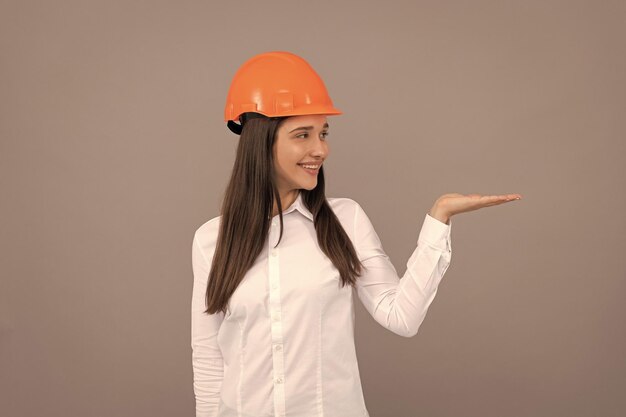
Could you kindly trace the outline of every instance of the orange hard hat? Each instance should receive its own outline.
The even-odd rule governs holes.
[[[338,115],[343,113],[334,107],[332,101],[322,80],[309,63],[299,56],[285,51],[272,51],[259,54],[246,61],[235,73],[228,92],[224,115],[230,129],[235,133],[240,134],[246,116],[259,117],[277,117],[315,114]],[[234,120],[242,120],[242,125],[235,124]]]

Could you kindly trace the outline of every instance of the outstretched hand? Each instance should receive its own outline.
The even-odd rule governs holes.
[[[521,199],[521,194],[515,194],[491,195],[482,196],[479,194],[470,194],[466,195],[455,193],[449,193],[439,197],[429,212],[430,215],[447,224],[449,219],[453,215],[476,210],[485,207],[502,204],[507,202]]]

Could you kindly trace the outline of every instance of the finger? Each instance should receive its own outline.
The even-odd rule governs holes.
[[[519,199],[522,197],[518,194],[502,194],[504,195],[500,195],[488,196],[497,201],[502,201],[504,202]]]
[[[493,203],[497,205],[502,204],[509,202],[514,201],[521,199],[521,198],[522,197],[517,194],[511,194],[507,195],[502,195],[497,197],[499,197],[495,203]]]
[[[499,204],[502,204],[506,200],[502,200],[499,196],[490,195],[492,196],[485,196],[481,197],[480,201],[477,202],[476,207],[477,208],[479,208],[491,206]]]
[[[504,203],[515,200],[514,195],[491,195],[489,196],[484,196],[481,202],[481,206],[484,207],[503,204]]]
[[[502,196],[494,195],[486,195],[488,196],[484,196],[480,199],[486,202],[495,202],[502,199]]]

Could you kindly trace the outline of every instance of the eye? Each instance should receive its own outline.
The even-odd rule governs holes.
[[[306,137],[308,137],[308,133],[302,133],[298,135],[296,135],[296,138],[299,138],[304,135]],[[326,138],[329,134],[329,132],[327,131],[322,132],[323,136],[324,134],[323,138]]]

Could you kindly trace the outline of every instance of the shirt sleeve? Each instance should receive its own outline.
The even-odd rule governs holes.
[[[223,359],[217,341],[217,335],[224,316],[223,311],[209,315],[203,311],[206,309],[205,300],[209,270],[209,264],[199,245],[195,235],[192,245],[193,284],[191,314],[191,339],[194,388],[196,407],[196,417],[210,417],[217,416],[221,386],[223,378]]]
[[[361,261],[365,267],[362,276],[357,277],[356,290],[359,298],[367,310],[377,322],[390,331],[405,337],[411,337],[416,335],[437,292],[437,288],[451,261],[451,242],[450,238],[451,224],[446,224],[426,214],[418,239],[416,248],[406,264],[407,269],[403,277],[399,278],[396,269],[383,249],[381,242],[370,220],[360,205],[356,203],[354,223],[355,248]]]

